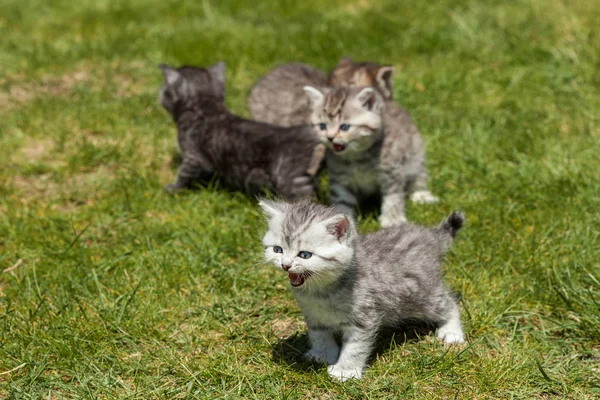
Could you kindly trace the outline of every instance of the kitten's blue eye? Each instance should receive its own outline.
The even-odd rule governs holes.
[[[312,257],[312,253],[307,251],[300,251],[298,255],[299,257],[304,259],[308,259]]]
[[[344,124],[340,125],[340,130],[343,131],[348,131],[350,129],[350,125],[348,124]]]
[[[279,246],[274,246],[273,249],[274,252],[277,253],[283,253],[283,249]]]
[[[326,130],[326,126],[327,127],[325,123],[321,123],[317,126],[319,126],[320,130]]]

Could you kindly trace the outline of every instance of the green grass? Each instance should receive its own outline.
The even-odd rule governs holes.
[[[600,396],[600,120],[600,10],[595,0],[438,0],[429,2],[288,0],[255,4],[240,0],[183,2],[167,1],[46,1],[4,0],[0,5],[0,267],[0,325],[0,399],[112,398],[145,399],[158,398],[547,398],[591,399]],[[469,344],[461,349],[446,349],[432,339],[385,341],[362,381],[332,383],[324,368],[303,363],[297,353],[306,347],[305,326],[283,276],[261,262],[260,236],[265,227],[253,199],[213,188],[175,196],[166,195],[161,186],[173,180],[174,125],[155,101],[161,79],[157,62],[207,64],[223,59],[227,64],[227,102],[233,111],[247,116],[245,95],[256,78],[279,63],[298,59],[330,70],[342,55],[395,64],[395,98],[409,110],[427,142],[431,189],[442,201],[434,206],[408,205],[409,220],[433,225],[453,209],[464,210],[468,222],[445,262],[446,280],[462,297],[462,314]],[[376,215],[361,216],[362,231],[376,230]]]

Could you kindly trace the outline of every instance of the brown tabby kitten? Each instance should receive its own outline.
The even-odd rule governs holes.
[[[377,64],[368,62],[355,62],[346,57],[341,59],[328,78],[323,72],[305,64],[297,63],[284,64],[277,67],[262,77],[251,89],[248,99],[248,106],[251,115],[254,120],[281,126],[292,126],[306,124],[310,121],[311,110],[309,100],[306,96],[303,87],[307,86],[320,87],[356,87],[371,86],[378,90],[383,98],[387,100],[392,98],[392,90],[391,79],[393,66],[381,66]]]
[[[391,100],[393,95],[391,80],[393,70],[393,66],[383,66],[370,62],[353,62],[349,57],[344,57],[339,62],[335,69],[331,72],[329,80],[329,85],[333,87],[374,87],[380,93],[384,100]]]
[[[323,87],[356,87],[369,86],[374,87],[385,100],[392,99],[392,90],[391,79],[393,66],[382,66],[369,62],[353,62],[349,57],[343,57],[328,78],[325,73],[308,65],[299,63],[291,63],[278,66],[262,77],[251,89],[248,99],[248,107],[253,120],[286,127],[301,125],[310,123],[311,107],[308,98],[303,90],[304,86]],[[313,167],[306,172],[310,175],[314,175],[325,155],[325,148],[324,144],[318,144],[315,148],[313,155]]]

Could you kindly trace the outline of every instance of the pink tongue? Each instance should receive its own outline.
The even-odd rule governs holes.
[[[338,152],[343,150],[345,149],[345,145],[341,144],[333,144],[333,146],[332,146],[335,152],[336,151]]]
[[[297,274],[289,272],[288,275],[290,282],[291,285],[295,287],[298,286],[302,285],[304,282],[304,278],[301,274]]]

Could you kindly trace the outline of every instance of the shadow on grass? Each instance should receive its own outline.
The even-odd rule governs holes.
[[[285,364],[299,371],[306,371],[315,370],[318,365],[310,362],[305,359],[303,354],[311,348],[307,333],[296,333],[284,339],[279,339],[276,343],[272,345],[272,358],[274,362],[281,364]],[[380,332],[373,352],[369,360],[369,363],[373,362],[376,358],[396,346],[411,342],[418,342],[424,337],[432,334],[435,330],[435,326],[419,323],[408,323],[397,328],[387,328]]]
[[[170,186],[177,181],[177,175],[178,169],[182,162],[182,155],[175,150],[172,154],[169,166],[173,172],[171,183],[164,184],[164,191],[170,194],[188,194],[207,189],[211,191],[221,191],[227,193],[240,193],[249,199],[254,200],[258,197],[264,197],[269,198],[278,194],[270,192],[267,188],[271,183],[270,179],[261,181],[263,183],[254,183],[234,181],[223,176],[216,172],[206,172],[197,177],[189,187],[174,189]],[[319,178],[306,175],[305,176],[312,179],[315,184]],[[318,196],[318,186],[317,193],[313,197]],[[253,180],[249,182],[257,182]]]

